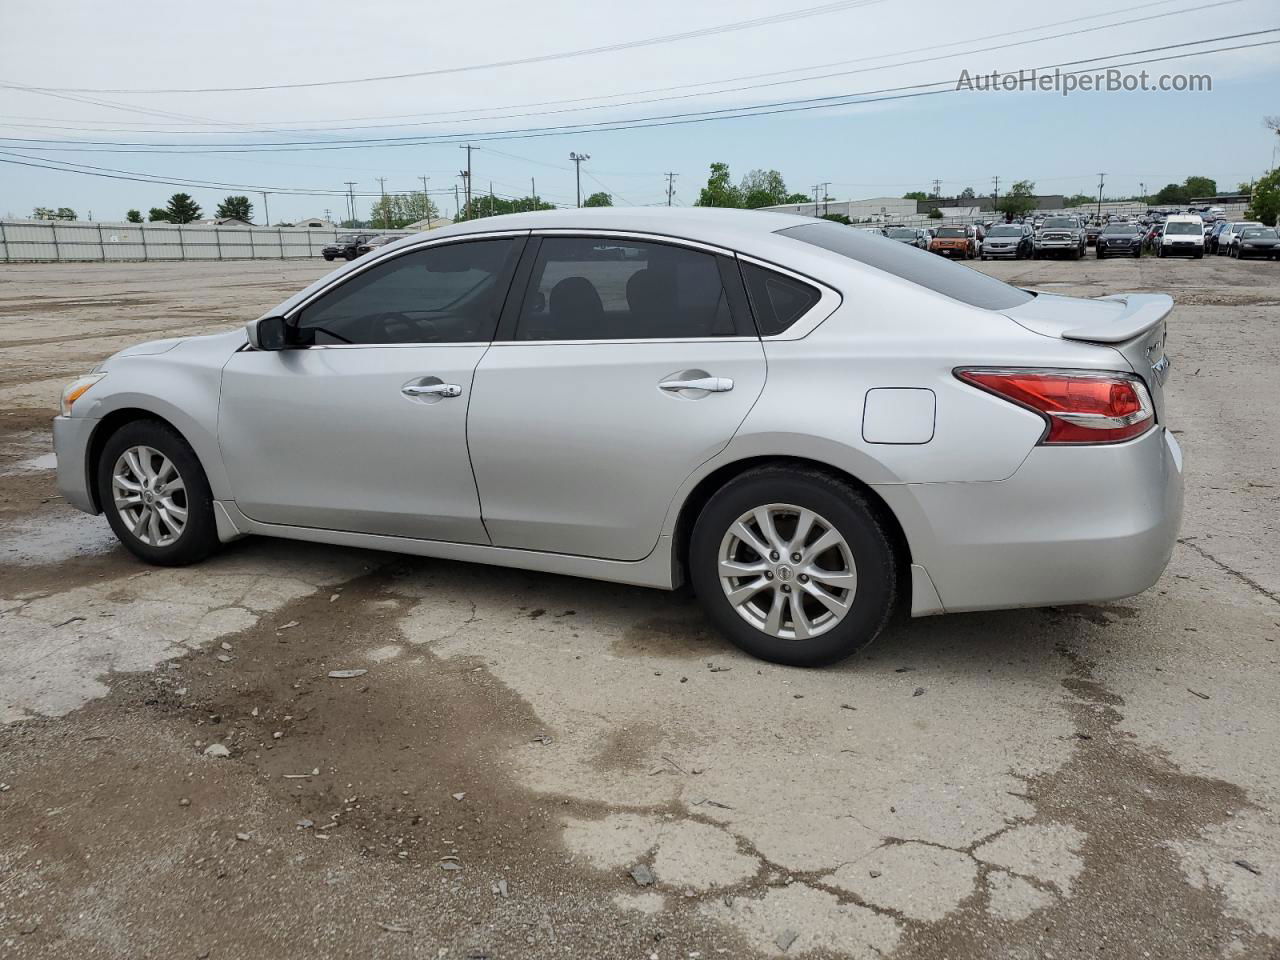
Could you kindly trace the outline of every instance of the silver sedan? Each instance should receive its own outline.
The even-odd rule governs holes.
[[[833,662],[870,643],[899,604],[913,615],[1108,600],[1145,591],[1164,570],[1177,534],[1182,504],[1182,455],[1165,422],[1167,296],[1137,294],[1086,300],[1031,293],[893,240],[829,222],[762,212],[608,208],[493,217],[402,239],[339,269],[233,333],[147,343],[124,350],[66,388],[54,429],[60,491],[78,509],[104,514],[126,548],[151,564],[190,564],[239,536],[263,535],[532,569],[667,589],[691,581],[710,619],[731,642],[760,657],[800,666]]]

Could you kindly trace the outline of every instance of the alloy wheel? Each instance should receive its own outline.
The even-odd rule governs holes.
[[[718,576],[726,598],[737,613],[757,630],[781,639],[804,640],[824,634],[838,625],[849,612],[857,589],[857,575],[851,547],[833,524],[812,510],[788,504],[776,503],[758,507],[740,516],[725,533],[718,552]]]
[[[171,460],[153,447],[138,445],[126,449],[115,462],[111,479],[113,500],[119,516],[129,530],[141,543],[156,547],[170,546],[180,538],[186,526],[188,515],[188,502],[184,480]]]

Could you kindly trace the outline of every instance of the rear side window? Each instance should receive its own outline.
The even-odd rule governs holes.
[[[815,287],[772,270],[747,262],[740,262],[741,269],[760,336],[771,336],[781,333],[787,329],[819,301],[821,294]]]
[[[905,244],[895,242],[828,221],[823,223],[807,224],[782,230],[777,234],[820,247],[891,274],[962,303],[987,310],[1008,310],[1033,300],[1033,295],[973,269]]]

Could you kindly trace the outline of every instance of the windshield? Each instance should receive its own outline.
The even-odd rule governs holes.
[[[1184,222],[1175,222],[1167,224],[1165,231],[1167,235],[1182,235],[1201,234],[1203,231],[1201,225],[1193,222]]]
[[[913,229],[903,228],[891,228],[888,232],[888,236],[895,239],[915,239],[916,233]]]
[[[1107,236],[1122,235],[1132,235],[1136,232],[1131,225],[1123,224],[1114,224],[1106,227],[1103,231],[1103,235]]]
[[[967,236],[966,228],[958,227],[943,227],[938,230],[936,236],[942,238],[963,238]]]
[[[779,235],[819,247],[885,272],[965,304],[988,310],[1007,310],[1033,300],[1032,294],[970,268],[926,252],[917,247],[883,241],[833,222],[800,225],[779,231]]]
[[[336,238],[335,243],[340,244],[348,244],[356,242],[357,238],[352,235],[341,235]]]
[[[1078,226],[1077,221],[1072,218],[1064,217],[1048,218],[1044,222],[1044,227],[1049,228],[1074,228]]]
[[[1275,239],[1278,235],[1277,231],[1273,229],[1263,228],[1248,228],[1243,231],[1241,235],[1243,239],[1258,238]]]
[[[1016,237],[1021,235],[1022,229],[1016,226],[1005,225],[993,227],[987,234],[991,237]]]

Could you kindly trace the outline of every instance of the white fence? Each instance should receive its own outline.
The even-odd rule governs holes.
[[[234,228],[200,224],[123,224],[65,221],[0,221],[0,262],[143,261],[266,259],[300,259],[320,256],[324,246],[332,243],[337,235],[354,231],[281,227]],[[411,231],[365,231],[382,235],[408,235]]]

